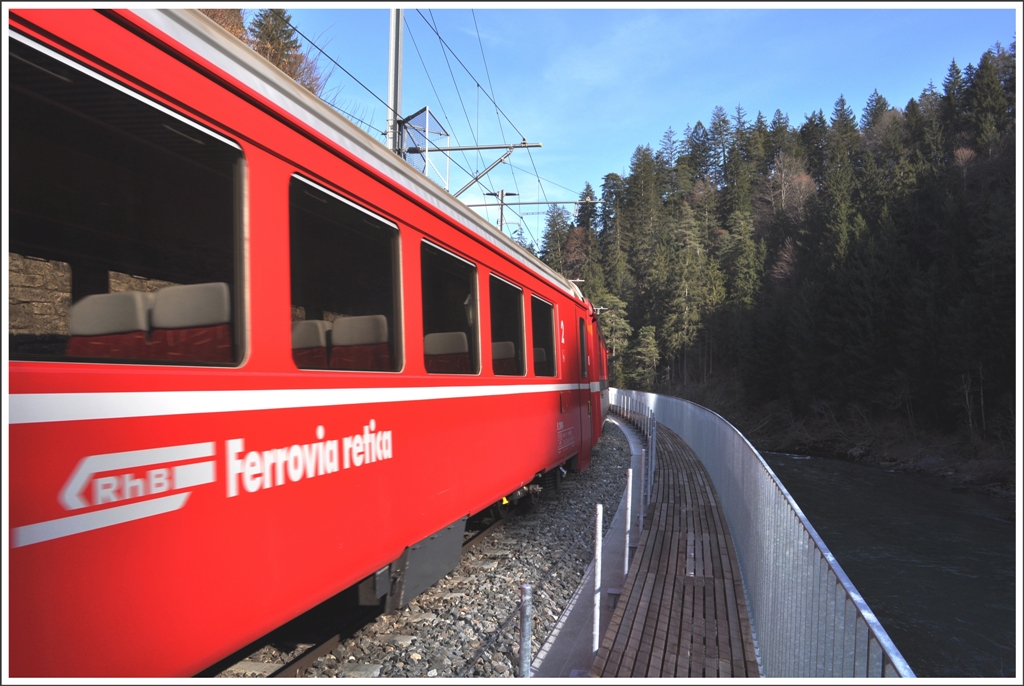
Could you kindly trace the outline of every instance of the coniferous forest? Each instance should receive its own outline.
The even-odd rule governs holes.
[[[581,289],[603,311],[599,318],[609,347],[611,384],[687,397],[717,410],[764,449],[830,449],[865,455],[898,435],[955,447],[963,459],[1013,457],[1015,422],[1015,192],[1015,41],[1008,50],[997,44],[963,69],[953,61],[940,89],[931,84],[900,108],[875,90],[858,118],[841,95],[829,112],[819,110],[797,123],[777,109],[772,117],[716,107],[707,122],[687,123],[681,135],[669,128],[657,148],[637,146],[625,175],[606,173],[598,193],[588,184],[579,199],[603,202],[578,205],[576,216],[557,206],[549,208],[540,257],[567,277],[582,280]]]

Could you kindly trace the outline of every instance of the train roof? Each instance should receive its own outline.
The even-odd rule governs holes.
[[[573,297],[585,299],[577,286],[489,224],[463,203],[432,181],[322,100],[300,85],[198,10],[156,9],[137,8],[130,11],[150,25],[193,51],[361,161],[379,175],[427,205],[450,217],[491,245]]]

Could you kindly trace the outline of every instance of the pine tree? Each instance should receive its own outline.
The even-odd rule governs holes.
[[[249,27],[253,48],[256,52],[284,71],[300,53],[301,43],[295,34],[295,30],[292,26],[290,14],[285,9],[263,9],[257,11]]]
[[[1003,89],[1007,103],[1007,118],[1009,123],[1015,122],[1016,106],[1016,80],[1015,76],[1016,70],[1016,44],[1015,40],[1007,51],[998,41],[992,49],[993,59],[996,72]]]
[[[546,215],[546,226],[539,257],[549,266],[560,273],[565,274],[566,270],[565,247],[571,226],[571,218],[566,209],[560,206],[552,204],[548,209]]]
[[[852,110],[847,103],[844,96],[840,95],[835,104],[830,123],[830,133],[832,137],[839,137],[847,153],[853,160],[859,146],[860,136],[855,117]]]
[[[681,377],[684,385],[687,381],[688,359],[690,352],[699,349],[699,338],[705,327],[706,319],[720,306],[725,296],[724,276],[706,251],[701,250],[699,245],[688,244],[678,253],[673,280],[674,289],[668,315],[664,321],[665,357],[670,360],[681,358],[680,373],[673,376]]]
[[[626,178],[622,228],[626,236],[635,289],[633,297],[626,301],[631,302],[630,319],[637,324],[652,322],[654,301],[651,281],[654,277],[655,261],[659,247],[664,241],[664,227],[661,221],[661,201],[658,179],[658,167],[650,147],[645,145],[637,148],[631,160],[630,175]]]
[[[257,11],[248,28],[251,48],[319,98],[325,90],[329,73],[325,73],[320,70],[317,60],[302,51],[302,46],[287,10],[281,9],[262,9]]]
[[[575,225],[581,230],[586,256],[581,272],[581,277],[584,282],[582,289],[589,296],[605,292],[606,288],[604,279],[598,229],[599,219],[599,212],[595,194],[588,181],[579,197],[579,202]]]
[[[745,154],[741,140],[737,139],[733,143],[728,152],[724,169],[724,180],[725,184],[722,190],[722,208],[727,217],[732,212],[750,211],[752,198],[751,179],[753,172]]]
[[[808,170],[815,182],[820,185],[824,179],[824,175],[827,141],[829,128],[821,110],[807,116],[805,122],[801,127],[799,133],[808,164]]]
[[[868,99],[861,118],[860,128],[862,132],[869,130],[878,125],[884,115],[890,108],[888,101],[875,89]]]
[[[681,154],[681,144],[675,137],[675,133],[670,126],[661,139],[660,147],[655,155],[655,161],[659,172],[660,182],[660,194],[663,202],[679,192],[679,183],[676,172],[676,166]]]
[[[699,180],[710,181],[711,177],[712,153],[709,140],[708,133],[701,121],[699,119],[692,129],[687,139],[687,147],[689,151],[686,157],[687,165],[691,172],[691,184]]]
[[[949,152],[965,144],[965,140],[960,140],[960,136],[965,134],[965,118],[964,85],[962,73],[954,59],[948,70],[947,75],[943,82],[944,93],[941,98],[940,119],[945,139],[950,147]]]
[[[632,288],[632,276],[628,261],[628,247],[626,243],[622,225],[622,210],[625,200],[625,183],[618,174],[612,173],[604,177],[602,187],[602,200],[600,214],[601,229],[599,236],[601,251],[601,257],[606,287],[612,295],[624,300],[627,294]]]
[[[763,114],[759,111],[753,125],[750,130],[747,142],[747,158],[751,167],[752,183],[756,183],[757,179],[767,173],[772,160],[768,155],[768,150],[770,146],[770,139],[768,126]]]
[[[1002,132],[1007,130],[1009,120],[1007,102],[996,70],[994,55],[989,51],[982,55],[978,68],[972,75],[965,88],[964,97],[967,123],[974,147],[979,152],[987,156],[992,156],[999,145]]]
[[[200,9],[199,11],[203,13],[228,31],[235,37],[248,45],[250,43],[248,31],[246,27],[243,11],[237,8],[232,9]]]
[[[710,252],[716,252],[722,233],[718,216],[718,208],[719,200],[717,191],[710,183],[704,180],[699,180],[695,184],[689,198],[697,231],[704,249]]]
[[[604,309],[599,313],[601,330],[604,336],[608,352],[608,380],[610,385],[620,387],[626,387],[623,362],[624,354],[628,348],[632,330],[626,314],[626,303],[609,293],[605,292],[594,297],[593,302],[596,307]]]
[[[728,301],[735,309],[748,310],[753,307],[763,278],[764,258],[764,246],[755,242],[753,224],[750,213],[745,211],[736,211],[729,216],[727,223],[727,238],[722,251],[722,260],[726,270],[728,287]]]
[[[791,128],[789,118],[777,109],[769,126],[765,154],[770,165],[774,161],[780,152],[785,152],[790,155],[794,154],[798,146],[797,135]]]
[[[724,169],[728,152],[733,140],[733,132],[732,125],[724,109],[720,106],[716,106],[713,111],[711,122],[708,129],[708,143],[710,155],[710,173],[709,180],[716,188],[720,188],[724,183]]]
[[[626,368],[626,375],[627,381],[634,390],[653,391],[655,386],[657,367],[659,359],[656,337],[656,330],[654,326],[643,326],[639,330],[637,339],[630,348],[627,355]]]

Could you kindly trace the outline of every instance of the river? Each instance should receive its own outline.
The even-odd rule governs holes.
[[[953,489],[941,478],[891,472],[885,469],[832,459],[762,453],[873,611],[918,677],[1015,677],[1017,558],[1013,501]]]

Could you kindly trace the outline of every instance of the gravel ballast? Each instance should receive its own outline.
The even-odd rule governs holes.
[[[603,436],[595,449],[589,471],[569,474],[563,479],[560,491],[531,486],[534,504],[464,555],[459,566],[395,614],[378,617],[306,671],[306,677],[489,677],[516,677],[519,663],[518,607],[524,582],[533,585],[532,657],[537,654],[579,584],[593,556],[593,533],[596,504],[603,504],[605,532],[621,499],[630,462],[629,444],[618,427],[606,422]]]

